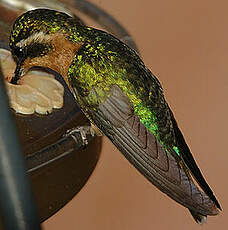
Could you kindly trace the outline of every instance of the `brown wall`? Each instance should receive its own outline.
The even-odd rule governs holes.
[[[228,189],[226,165],[228,161],[227,145],[228,115],[227,107],[228,89],[228,67],[227,63],[228,57],[228,4],[227,0],[213,1],[209,0],[205,1],[167,0],[156,1],[152,0],[94,0],[96,4],[105,9],[117,18],[128,29],[135,39],[141,51],[143,59],[148,66],[156,75],[163,85],[166,97],[175,115],[189,145],[199,165],[218,198],[224,210],[219,216],[208,218],[206,229],[226,229],[228,216],[226,212],[228,201],[227,195]],[[104,138],[102,154],[97,167],[87,184],[77,196],[70,203],[44,224],[45,230],[90,230],[101,230],[106,229],[110,230],[169,229],[201,229],[193,221],[187,210],[176,203],[160,192],[138,173],[124,158],[106,138]]]

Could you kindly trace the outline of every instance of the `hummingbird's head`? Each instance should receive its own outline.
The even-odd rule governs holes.
[[[69,59],[69,52],[75,51],[75,47],[76,45],[69,41],[68,37],[71,25],[70,22],[71,17],[64,13],[52,10],[46,9],[37,9],[29,11],[18,17],[14,24],[11,32],[10,37],[9,45],[11,49],[11,52],[17,64],[17,68],[13,77],[11,83],[16,83],[25,72],[31,67],[36,66],[48,67],[60,72],[62,74],[60,70],[55,68],[61,63],[56,63],[61,59],[62,63],[60,64],[64,65],[67,60],[63,57],[65,53]],[[69,49],[67,48],[71,49],[64,53],[64,49]]]

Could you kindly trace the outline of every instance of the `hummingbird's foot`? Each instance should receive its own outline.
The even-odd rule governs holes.
[[[91,135],[93,137],[97,134],[92,125],[90,126],[80,126],[67,130],[67,132],[63,135],[66,137],[71,136],[74,140],[77,144],[78,143],[78,139],[75,136],[76,133],[80,133],[82,142],[82,144],[85,148],[88,144],[88,142],[87,135]]]

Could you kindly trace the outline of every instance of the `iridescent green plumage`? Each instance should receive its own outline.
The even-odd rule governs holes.
[[[73,56],[65,78],[73,92],[79,106],[88,117],[115,145],[136,168],[149,180],[162,191],[178,202],[190,209],[191,213],[197,222],[202,222],[207,215],[216,215],[220,206],[213,193],[203,177],[179,129],[172,113],[164,98],[162,87],[157,79],[144,64],[136,52],[116,38],[105,32],[77,24],[70,16],[54,11],[43,9],[27,12],[16,21],[10,39],[10,46],[20,69],[26,59],[32,63],[36,56],[41,63],[43,58],[35,47],[49,47],[48,52],[41,55],[55,55],[57,45],[52,38],[56,34],[61,34],[74,48],[77,44],[77,50]],[[190,175],[191,173],[204,191],[200,191],[194,183]],[[59,61],[53,60],[49,67],[57,68]]]
[[[96,110],[99,104],[103,103],[108,96],[112,85],[118,85],[121,89],[129,98],[137,115],[142,123],[146,126],[167,149],[176,147],[176,141],[174,136],[170,119],[169,109],[164,99],[162,89],[158,81],[144,65],[143,63],[136,53],[123,43],[106,33],[96,31],[100,38],[100,41],[94,41],[83,45],[77,54],[70,67],[68,73],[70,81],[77,89],[80,95],[83,99],[82,105],[88,110],[92,109]],[[99,100],[91,92],[93,88],[96,92]],[[90,41],[91,39],[86,40]]]

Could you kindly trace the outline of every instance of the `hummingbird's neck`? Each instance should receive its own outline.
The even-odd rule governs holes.
[[[83,44],[75,43],[74,43],[68,40],[63,34],[59,33],[52,35],[51,41],[53,48],[47,55],[27,60],[27,66],[25,62],[25,67],[30,68],[34,66],[40,66],[49,68],[55,71],[61,75],[63,77],[67,84],[69,88],[71,88],[68,79],[67,75],[69,67],[71,64],[78,50],[81,46]]]
[[[50,58],[49,67],[59,73],[65,80],[69,88],[70,88],[70,85],[68,81],[68,76],[67,76],[69,68],[77,52],[81,46],[83,44],[74,43],[68,40],[67,38],[60,34],[53,38],[53,41],[54,49],[50,54]]]

